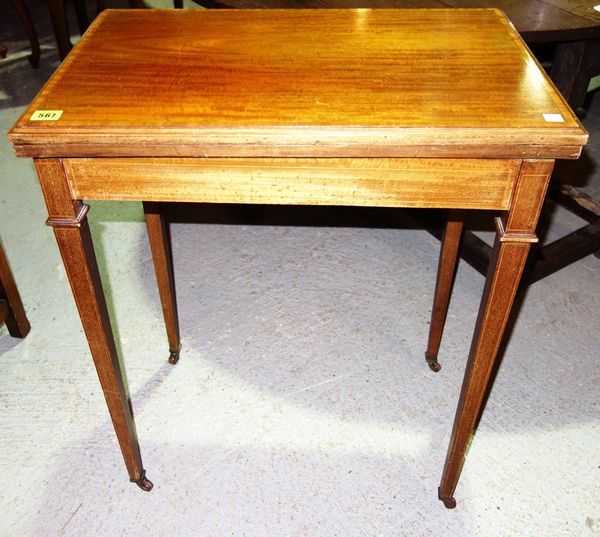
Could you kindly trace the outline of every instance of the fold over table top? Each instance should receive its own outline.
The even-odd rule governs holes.
[[[101,14],[9,134],[18,155],[40,157],[111,156],[165,156],[436,157],[577,158],[588,135],[503,15],[494,9],[441,9],[387,10],[107,10]],[[56,111],[44,119],[44,111]]]

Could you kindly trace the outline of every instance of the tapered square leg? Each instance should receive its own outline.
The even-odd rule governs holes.
[[[425,355],[427,363],[434,372],[438,372],[441,368],[437,358],[446,318],[456,270],[458,252],[464,221],[464,211],[455,210],[449,212],[442,240],[431,320],[427,349]]]
[[[60,159],[36,159],[36,165],[49,213],[47,224],[53,227],[55,235],[94,362],[130,479],[144,490],[151,490],[152,484],[145,476],[130,401],[127,394],[113,336],[87,219],[88,207],[79,200],[71,200],[68,182]]]
[[[172,365],[178,362],[181,347],[176,298],[175,285],[170,238],[167,219],[161,209],[161,203],[143,202],[148,234],[159,292],[166,328],[170,352],[169,361]]]
[[[456,506],[454,495],[468,446],[478,418],[511,309],[520,281],[531,243],[537,241],[535,230],[554,161],[523,161],[509,210],[502,218],[496,218],[497,233],[474,333],[441,482],[438,493],[439,497],[449,509]]]

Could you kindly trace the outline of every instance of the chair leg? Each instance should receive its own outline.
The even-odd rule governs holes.
[[[434,372],[438,372],[441,368],[437,358],[444,327],[456,269],[458,250],[464,222],[464,210],[454,210],[449,213],[442,240],[434,298],[428,343],[425,355],[427,363]]]
[[[89,26],[89,22],[86,8],[84,0],[74,0],[74,6],[78,25],[80,33],[80,35],[83,35]]]
[[[162,212],[160,203],[144,202],[143,204],[149,239],[166,328],[170,351],[169,362],[173,364],[178,362],[181,345],[177,310],[175,286],[170,239],[167,220]]]
[[[28,58],[33,67],[38,67],[40,59],[40,46],[37,34],[34,27],[29,11],[23,0],[12,0],[15,9],[23,26],[25,29],[29,39],[32,53]]]
[[[22,302],[3,250],[0,244],[0,302],[4,302],[6,310],[5,312],[6,316],[5,321],[11,337],[23,338],[30,332],[30,324],[26,316]]]
[[[72,45],[70,41],[68,25],[64,4],[64,0],[47,0],[49,13],[61,61],[64,60],[70,51]]]

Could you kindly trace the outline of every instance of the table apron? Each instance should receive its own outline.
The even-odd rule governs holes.
[[[384,206],[504,210],[508,208],[521,161],[517,159],[438,159],[408,158],[72,158],[63,160],[73,199],[265,204]]]

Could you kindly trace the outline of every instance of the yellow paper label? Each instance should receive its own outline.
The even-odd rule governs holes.
[[[36,110],[30,118],[30,121],[57,121],[61,116],[64,110]]]

